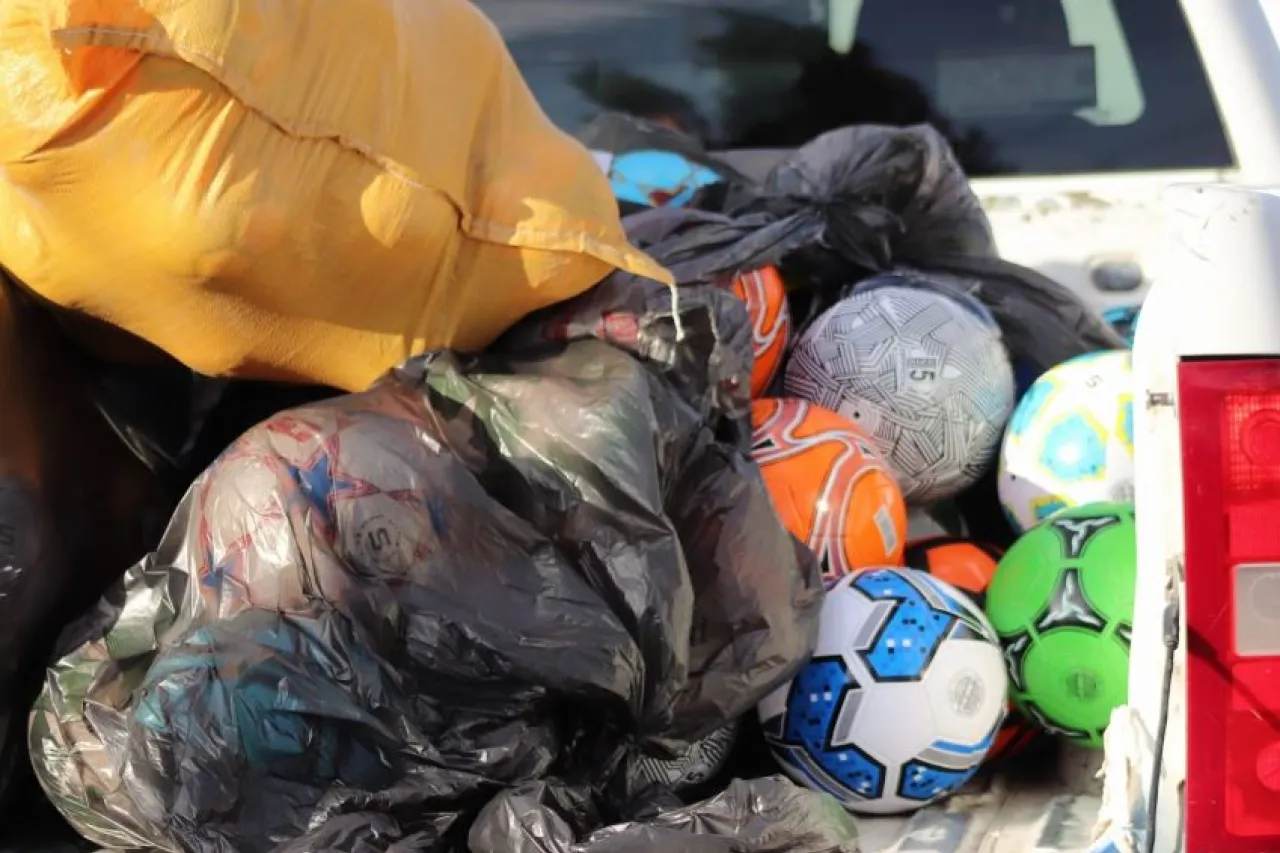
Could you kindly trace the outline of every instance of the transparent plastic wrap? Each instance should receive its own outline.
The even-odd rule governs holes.
[[[28,712],[62,627],[82,614],[155,541],[169,507],[159,483],[121,441],[93,403],[81,354],[69,345],[51,317],[0,273],[0,809],[29,782],[24,733]]]
[[[67,655],[51,669],[29,729],[38,776],[52,800],[85,837],[103,846],[194,851],[449,851],[466,849],[466,833],[480,809],[503,789],[549,779],[601,804],[610,821],[656,791],[639,784],[636,756],[672,756],[746,712],[801,665],[813,646],[822,594],[817,564],[782,528],[750,457],[743,423],[750,353],[745,311],[733,296],[713,286],[681,288],[677,323],[669,290],[659,284],[618,274],[567,305],[532,316],[483,357],[437,352],[410,362],[366,391],[274,415],[233,444],[187,493],[159,548],[62,638]],[[798,821],[819,819],[810,801],[782,787],[763,803]],[[513,823],[502,849],[526,849]]]

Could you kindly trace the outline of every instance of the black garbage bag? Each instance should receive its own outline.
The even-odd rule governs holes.
[[[1001,259],[940,255],[931,259],[925,270],[930,278],[950,283],[958,290],[976,298],[986,306],[999,326],[1015,366],[1020,390],[1024,390],[1046,370],[1080,354],[1102,349],[1122,348],[1126,343],[1117,331],[1067,287],[1036,271]]]
[[[86,837],[102,846],[193,851],[462,851],[474,817],[502,789],[550,779],[593,800],[608,823],[656,790],[639,783],[637,755],[673,756],[747,711],[804,663],[815,638],[822,591],[815,559],[783,530],[750,455],[744,424],[750,345],[744,307],[713,285],[683,288],[678,299],[653,283],[618,275],[575,301],[532,317],[482,357],[438,352],[411,361],[363,393],[315,403],[273,416],[235,442],[189,490],[159,547],[62,637],[64,649],[32,714],[30,737],[42,786],[65,816]],[[791,793],[769,800],[782,812]]]
[[[749,180],[732,166],[707,152],[695,137],[672,127],[615,112],[606,112],[599,115],[578,133],[578,140],[598,155],[606,155],[605,167],[622,213],[626,215],[650,208],[694,204],[701,194],[726,182],[744,185]]]
[[[814,289],[825,292],[897,264],[923,263],[937,255],[995,257],[995,246],[989,223],[945,139],[933,128],[923,125],[904,128],[864,125],[839,129],[820,136],[777,165],[761,185],[738,180],[716,199],[707,198],[685,217],[664,217],[665,208],[628,217],[628,231],[642,247],[660,247],[657,253],[682,282],[708,281],[771,264],[792,268]]]
[[[1037,272],[997,258],[989,223],[943,137],[929,127],[857,126],[830,132],[805,145],[776,168],[761,186],[736,181],[722,202],[707,208],[655,209],[628,216],[625,223],[632,241],[671,269],[680,282],[710,281],[768,264],[779,266],[789,284],[793,321],[799,331],[868,276],[905,267],[948,279],[986,305],[1001,328],[1023,388],[1047,368],[1080,353],[1124,345],[1100,317],[1066,287]]]
[[[86,358],[68,342],[49,314],[0,273],[0,811],[31,782],[25,739],[26,718],[61,628],[87,610],[155,540],[171,506],[155,478],[129,451],[95,405],[84,378]]]
[[[693,163],[705,166],[729,180],[742,184],[748,183],[748,179],[728,163],[710,153],[693,133],[624,113],[607,111],[598,114],[576,134],[578,140],[591,150],[616,155],[639,151],[663,151],[678,154]]]
[[[632,822],[596,829],[602,821],[594,804],[579,792],[544,782],[505,792],[488,805],[470,832],[470,846],[474,853],[663,853],[670,850],[685,853],[858,853],[857,836],[853,821],[832,798],[795,786],[784,778],[776,776],[749,781],[734,781],[722,794],[694,806],[639,811]]]

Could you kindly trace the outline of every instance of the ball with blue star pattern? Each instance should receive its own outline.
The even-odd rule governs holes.
[[[998,473],[998,495],[1006,516],[1017,533],[1027,531],[1061,510],[1100,501],[1128,502],[1133,499],[1133,383],[1130,351],[1108,350],[1080,355],[1049,370],[1030,387],[1018,403],[1003,438]]]
[[[980,609],[960,591],[927,573],[909,569],[883,568],[847,575],[830,584],[821,614],[819,637],[813,657],[792,680],[764,699],[758,709],[766,739],[783,771],[797,783],[831,795],[851,812],[870,814],[908,813],[954,793],[974,776],[993,743],[1006,712],[1006,673],[996,635]]]

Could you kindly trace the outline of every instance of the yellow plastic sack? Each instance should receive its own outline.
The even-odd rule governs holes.
[[[534,100],[491,22],[464,0],[5,0],[0,5],[0,264],[46,300],[115,325],[157,346],[203,374],[321,383],[356,390],[408,355],[435,347],[482,348],[528,312],[579,294],[616,268],[669,282],[668,273],[626,242],[608,183],[586,150],[551,124]]]

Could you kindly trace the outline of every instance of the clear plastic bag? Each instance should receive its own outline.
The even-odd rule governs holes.
[[[617,275],[583,297],[530,318],[483,357],[439,352],[413,360],[367,391],[282,412],[245,434],[191,487],[159,548],[63,637],[66,649],[32,715],[30,736],[42,785],[67,819],[98,845],[196,851],[460,851],[473,818],[500,789],[551,780],[618,813],[656,791],[637,782],[635,754],[670,757],[749,710],[804,662],[814,643],[822,594],[817,563],[782,527],[748,451],[743,419],[750,336],[740,302],[715,286],[682,288],[677,324],[670,292],[658,283]],[[822,812],[794,791],[765,801],[795,822]]]

